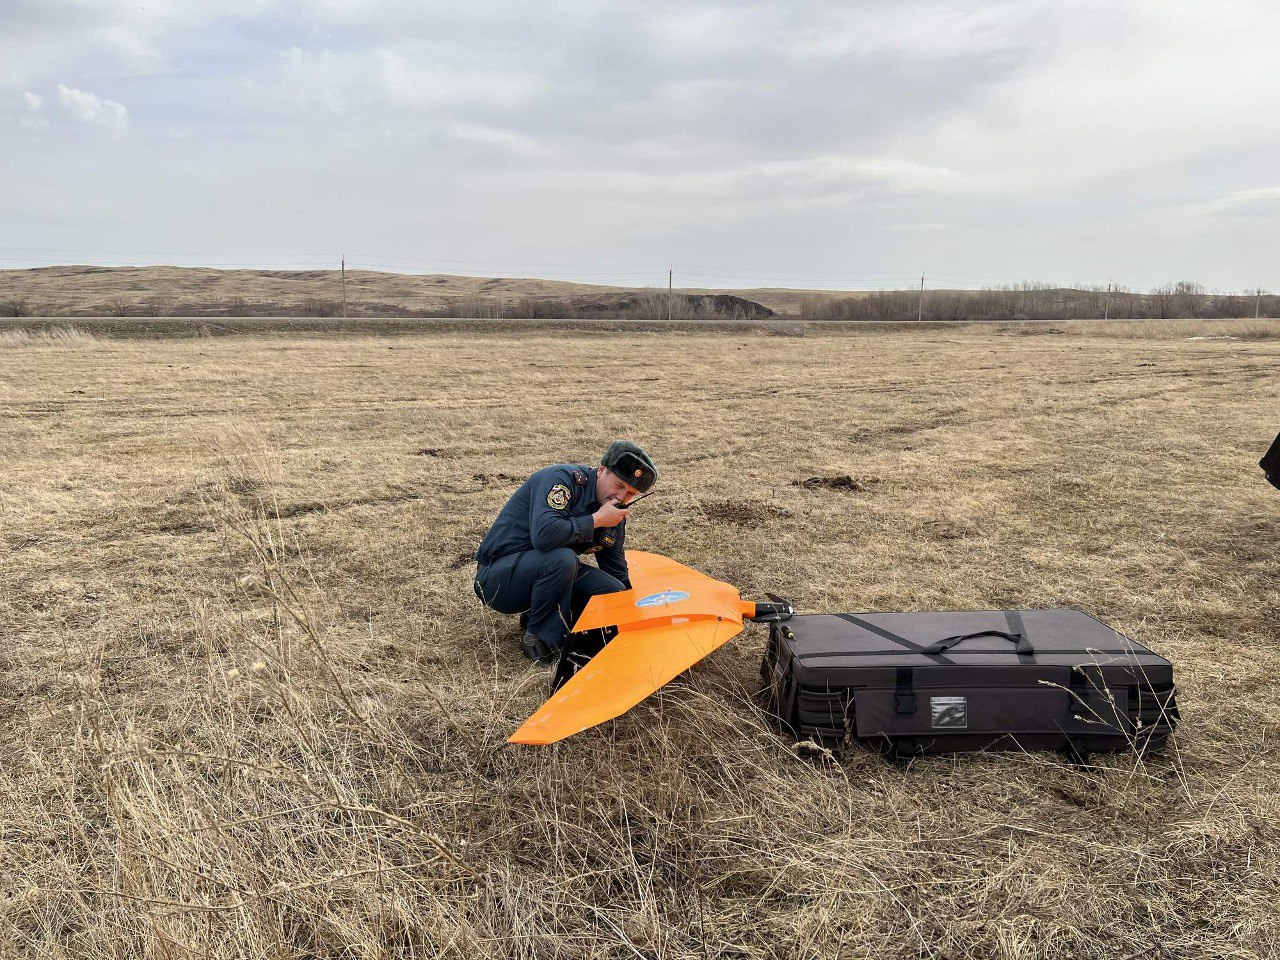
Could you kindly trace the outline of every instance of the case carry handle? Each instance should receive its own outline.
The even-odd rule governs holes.
[[[1034,649],[1029,640],[1021,633],[1012,633],[996,630],[985,630],[972,633],[948,637],[938,641],[925,648],[922,652],[928,654],[940,654],[965,640],[985,636],[993,636],[1002,638],[1015,643],[1015,652],[1020,655],[1034,655]]]

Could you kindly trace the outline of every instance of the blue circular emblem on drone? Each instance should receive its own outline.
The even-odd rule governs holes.
[[[688,599],[690,594],[682,591],[664,591],[664,592],[653,594],[637,600],[635,605],[638,607],[653,607],[665,605]]]

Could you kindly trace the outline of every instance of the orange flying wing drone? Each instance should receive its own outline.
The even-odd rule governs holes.
[[[553,696],[509,738],[509,743],[548,745],[621,715],[742,631],[745,618],[762,623],[790,618],[791,605],[771,595],[771,604],[742,600],[737,589],[663,556],[639,551],[627,551],[632,590],[593,597],[574,626],[557,671]]]

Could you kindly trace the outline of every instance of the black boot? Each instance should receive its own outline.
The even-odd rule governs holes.
[[[559,657],[560,652],[558,648],[553,647],[530,632],[524,632],[521,641],[521,651],[530,660],[541,666],[548,666],[556,662]]]

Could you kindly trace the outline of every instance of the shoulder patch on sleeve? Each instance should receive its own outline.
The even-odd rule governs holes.
[[[546,498],[547,505],[559,511],[567,508],[571,499],[571,492],[568,486],[564,484],[556,483],[548,492]]]

